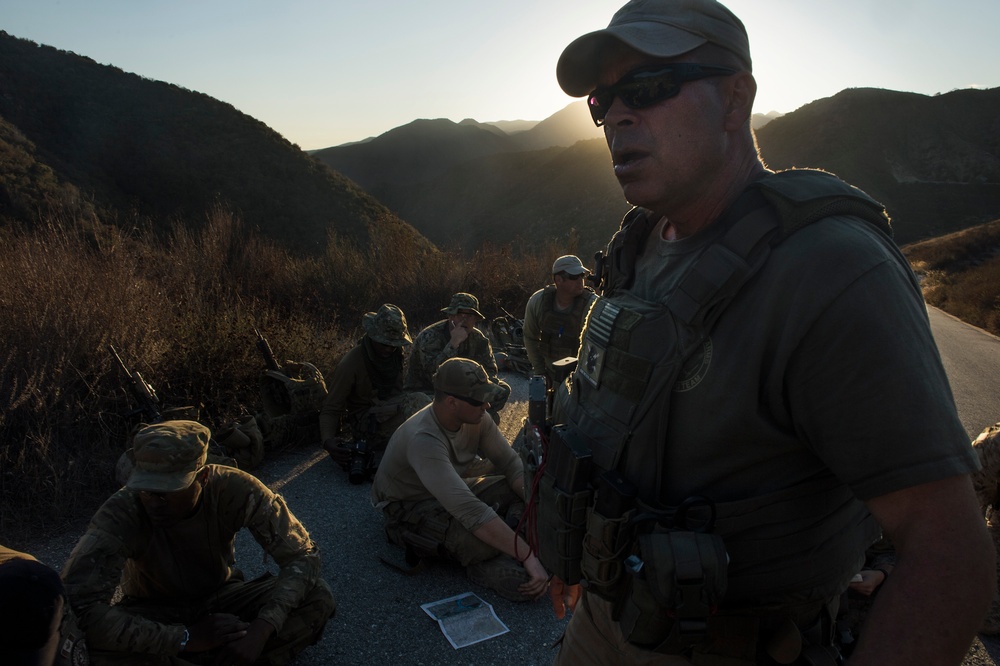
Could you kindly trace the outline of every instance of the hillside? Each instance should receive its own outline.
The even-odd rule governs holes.
[[[206,95],[95,63],[92,59],[0,33],[0,157],[8,167],[0,178],[0,220],[29,222],[40,201],[85,202],[101,220],[133,225],[137,219],[151,220],[156,227],[165,228],[179,220],[198,221],[218,205],[240,214],[246,225],[296,251],[314,254],[324,251],[330,231],[364,246],[373,232],[388,234],[422,252],[431,246],[409,226],[349,180],[333,172],[262,123]]]
[[[957,90],[936,97],[876,89],[848,89],[832,97],[814,102],[772,122],[757,133],[762,155],[770,167],[778,169],[801,166],[824,168],[854,183],[885,204],[893,219],[897,241],[903,244],[937,236],[994,219],[1000,211],[1000,89],[980,90]]]
[[[992,222],[906,246],[902,249],[921,279],[923,294],[928,303],[945,311],[966,322],[1000,336],[1000,223],[1000,219]]]
[[[517,141],[548,124],[545,120],[530,131],[506,137],[493,132],[478,131],[474,150],[466,143],[461,153],[448,150],[459,138],[472,138],[471,128],[446,121],[433,121],[434,134],[420,134],[425,125],[419,122],[408,125],[405,143],[392,131],[370,142],[321,151],[317,156],[358,182],[434,242],[458,244],[469,253],[482,241],[504,242],[519,237],[569,243],[572,229],[581,240],[579,254],[586,255],[603,246],[628,207],[612,175],[608,155],[600,138],[563,148],[552,142],[544,150],[519,151]],[[897,241],[904,244],[982,223],[1000,212],[1000,90],[961,90],[934,97],[876,89],[850,89],[769,121],[767,116],[756,114],[754,123],[764,161],[776,169],[798,166],[825,168],[855,184],[886,204],[892,217]],[[584,106],[578,101],[551,118],[553,126],[568,128]]]

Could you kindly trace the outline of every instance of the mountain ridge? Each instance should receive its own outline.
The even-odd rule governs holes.
[[[1000,214],[1000,144],[1000,89],[955,91],[936,96],[869,88],[853,88],[803,106],[790,114],[754,114],[756,133],[763,160],[774,168],[808,167],[828,170],[863,189],[886,205],[894,221],[898,243],[908,243],[988,221]],[[572,151],[578,144],[527,151],[515,149],[515,137],[494,137],[498,149],[485,149],[478,155],[452,153],[449,160],[427,165],[415,154],[404,179],[394,180],[383,173],[375,185],[361,169],[367,159],[365,147],[358,147],[349,159],[324,159],[339,152],[336,148],[319,157],[370,191],[435,243],[458,243],[468,252],[484,241],[499,243],[531,238],[532,234],[550,233],[568,243],[578,243],[583,255],[602,248],[629,207],[612,175],[606,149],[579,149],[575,156],[584,162],[556,161],[552,150]],[[388,132],[381,149],[398,159],[405,159],[406,146],[393,145]],[[594,130],[583,102],[575,102],[559,113],[581,115]],[[546,165],[575,173],[573,183],[546,173]],[[451,131],[446,121],[437,128],[444,133]],[[555,125],[558,114],[547,120]],[[526,174],[535,180],[532,188]]]
[[[256,119],[206,95],[99,64],[89,58],[0,33],[0,117],[10,128],[2,151],[35,165],[26,169],[53,175],[63,189],[84,200],[101,219],[131,224],[134,218],[150,219],[161,229],[180,220],[192,225],[219,204],[235,210],[248,225],[294,251],[315,254],[324,251],[331,233],[362,246],[370,242],[371,233],[390,234],[419,251],[432,250],[426,239],[353,182],[332,171]],[[0,218],[22,219],[37,206],[9,173],[0,184]]]

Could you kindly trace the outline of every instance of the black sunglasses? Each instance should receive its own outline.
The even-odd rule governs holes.
[[[675,64],[645,67],[630,72],[613,85],[595,89],[588,97],[588,106],[596,126],[602,126],[616,96],[630,109],[642,109],[675,96],[679,93],[683,83],[711,77],[735,74],[737,70],[727,67],[689,63],[673,63]]]
[[[565,279],[573,281],[580,280],[583,276],[583,274],[571,274],[564,272],[558,274]]]
[[[462,401],[474,407],[481,407],[484,403],[484,401],[481,401],[451,393],[447,393],[447,395]]]

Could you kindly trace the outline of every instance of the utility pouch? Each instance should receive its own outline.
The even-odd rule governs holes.
[[[619,601],[624,590],[624,560],[634,539],[636,527],[632,520],[636,513],[635,504],[636,489],[615,471],[610,471],[603,474],[598,481],[594,506],[588,514],[586,532],[583,543],[582,564],[582,573],[587,582],[587,590],[614,602]]]
[[[586,526],[587,510],[594,492],[589,488],[573,493],[566,492],[556,486],[554,477],[546,473],[542,475],[538,485],[539,496],[538,517],[539,558],[546,569],[568,584],[580,583],[581,577],[582,544]]]
[[[575,584],[581,581],[582,542],[586,528],[587,510],[593,497],[593,489],[590,483],[592,466],[590,450],[571,426],[558,425],[553,427],[550,434],[544,473],[538,484],[539,494],[538,514],[539,542],[539,557],[545,567],[568,584]]]
[[[724,597],[727,584],[727,556],[721,536],[710,533],[683,531],[655,531],[638,538],[638,554],[626,558],[625,567],[630,575],[631,588],[624,600],[618,621],[625,638],[633,644],[660,652],[675,654],[704,639],[707,628],[707,620]]]

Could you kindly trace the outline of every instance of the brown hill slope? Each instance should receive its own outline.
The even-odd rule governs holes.
[[[815,102],[767,123],[756,132],[764,159],[774,168],[797,166],[824,168],[855,184],[886,204],[893,219],[897,241],[903,244],[974,225],[996,217],[1000,209],[1000,90],[961,90],[934,97],[876,89],[855,89]],[[581,254],[603,246],[628,207],[612,175],[610,161],[599,140],[572,147],[516,153],[507,150],[475,156],[436,153],[429,147],[433,137],[414,155],[411,143],[399,142],[388,132],[376,153],[370,143],[352,146],[336,167],[351,175],[362,169],[371,174],[400,162],[413,165],[413,169],[379,180],[377,197],[435,242],[458,243],[470,253],[481,240],[500,242],[519,237],[541,242],[567,242],[574,228],[581,240]],[[442,124],[435,129],[444,134],[454,133],[454,129]]]
[[[414,183],[406,187],[398,187],[386,204],[404,212],[407,219],[438,246],[456,247],[470,252],[486,241],[499,244],[519,241],[527,245],[542,245],[550,242],[563,243],[586,260],[605,245],[630,205],[624,199],[613,174],[603,139],[580,142],[570,147],[498,155],[460,165],[428,183]]]
[[[875,89],[848,89],[832,97],[816,101],[771,122],[756,133],[762,155],[771,168],[781,169],[796,166],[821,167],[842,176],[884,203],[893,218],[898,243],[907,243],[975,225],[995,218],[1000,211],[1000,89],[980,90],[957,90],[943,95],[931,96]]]
[[[1000,219],[985,224],[906,246],[902,250],[922,279],[922,289],[927,302],[967,322],[1000,336]]]
[[[28,171],[50,171],[61,185],[72,185],[92,201],[103,218],[133,220],[136,214],[164,227],[176,220],[204,220],[204,213],[220,203],[240,214],[248,228],[256,228],[289,248],[310,253],[323,252],[330,231],[364,245],[373,226],[389,230],[401,242],[425,249],[429,245],[410,227],[350,181],[333,172],[263,124],[228,105],[201,94],[97,64],[91,59],[0,33],[0,115],[35,149],[30,153],[39,165],[26,167]],[[23,199],[24,188],[6,176],[0,184],[0,199]],[[0,136],[8,154],[20,150],[8,131]]]

